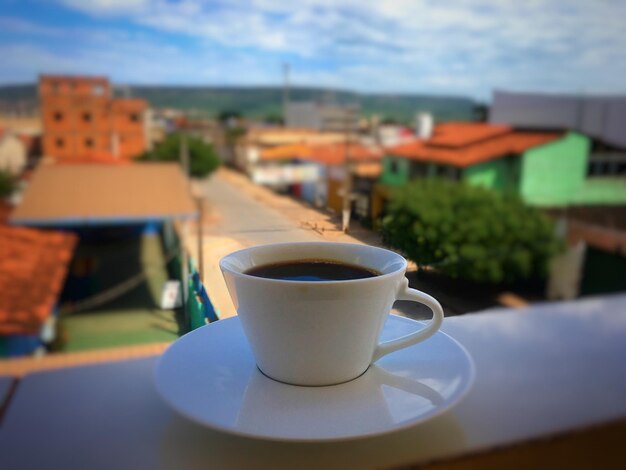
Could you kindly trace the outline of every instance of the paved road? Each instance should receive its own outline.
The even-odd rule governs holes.
[[[377,241],[378,237],[371,234],[357,238],[341,233],[330,233],[325,231],[323,235],[311,229],[301,228],[298,219],[306,219],[310,222],[322,224],[326,217],[293,200],[265,192],[259,193],[257,188],[250,182],[230,172],[222,171],[199,184],[200,191],[206,200],[207,212],[205,216],[204,251],[204,283],[221,319],[234,315],[235,310],[229,296],[218,265],[219,259],[229,253],[238,249],[259,244],[298,241],[327,241],[364,242]],[[396,302],[394,313],[416,319],[430,318],[431,314],[427,307],[413,302]],[[187,245],[193,254],[196,243],[194,241]],[[309,217],[316,219],[309,221]]]
[[[314,231],[301,228],[290,218],[282,214],[278,209],[256,199],[253,194],[234,185],[219,172],[208,180],[201,182],[198,186],[202,195],[206,201],[207,212],[205,216],[203,243],[204,257],[204,285],[221,319],[235,314],[235,309],[228,293],[218,264],[220,259],[228,253],[245,247],[262,244],[283,242],[324,240],[322,236]],[[190,233],[187,239],[187,247],[197,260],[197,243],[194,234]]]
[[[277,210],[263,203],[256,200],[250,195],[217,176],[202,183],[202,190],[211,210],[210,217],[215,217],[215,223],[210,224],[209,233],[216,236],[231,237],[246,246],[269,243],[300,241],[308,241],[323,240],[322,236],[311,230],[300,228],[289,218],[282,214]]]

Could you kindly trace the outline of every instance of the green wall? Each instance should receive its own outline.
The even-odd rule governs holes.
[[[388,155],[383,158],[383,167],[380,182],[385,185],[394,186],[400,186],[409,182],[409,172],[410,160],[406,158],[399,158]],[[394,166],[394,161],[395,163],[395,169]]]
[[[517,192],[519,174],[519,157],[515,156],[508,157],[490,161],[475,165],[464,169],[462,177],[464,181],[471,185],[484,187],[497,190],[501,192]]]
[[[605,177],[591,177],[586,179],[582,187],[572,197],[570,203],[573,205],[601,205],[626,204],[626,178],[617,176],[607,176]]]
[[[519,193],[523,200],[530,204],[540,206],[564,206],[570,204],[584,185],[587,170],[589,147],[589,139],[576,133],[569,133],[561,139],[527,150],[522,157]]]

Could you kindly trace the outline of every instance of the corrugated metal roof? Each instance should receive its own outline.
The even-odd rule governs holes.
[[[40,165],[35,171],[22,200],[9,219],[11,224],[38,226],[71,226],[121,224],[156,220],[196,218],[197,210],[189,189],[188,183],[177,163],[133,163],[128,165],[78,164]]]
[[[490,111],[490,123],[504,123],[518,128],[533,129],[564,130],[575,130],[613,146],[626,150],[626,96],[594,96],[496,91]]]

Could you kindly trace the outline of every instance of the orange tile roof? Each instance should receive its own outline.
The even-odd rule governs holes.
[[[262,149],[260,153],[260,158],[263,160],[286,160],[309,157],[311,153],[311,146],[304,144],[286,144],[288,145],[283,145]]]
[[[388,148],[386,153],[392,155],[421,161],[439,163],[460,167],[465,167],[511,154],[521,154],[530,148],[548,143],[559,138],[562,134],[552,133],[526,132],[514,131],[506,126],[502,126],[479,123],[450,123],[437,126],[434,136],[428,140],[421,140],[417,139],[411,142]]]
[[[64,283],[68,268],[77,240],[76,235],[55,231],[45,231],[33,229],[0,225],[0,335],[23,334],[37,334],[54,307]]]
[[[460,147],[465,146],[508,133],[512,130],[510,126],[489,124],[485,123],[463,122],[450,122],[437,125],[433,134],[429,140],[429,144],[438,146],[453,147]]]
[[[310,160],[329,165],[338,165],[344,163],[347,155],[351,161],[374,161],[382,159],[383,152],[377,148],[372,148],[357,144],[332,144],[330,145],[316,145],[312,147]]]
[[[328,165],[335,165],[342,164],[345,160],[346,154],[348,154],[351,161],[376,161],[382,159],[382,151],[376,148],[367,147],[360,144],[351,144],[347,147],[346,144],[295,144],[278,146],[261,150],[261,160],[279,160],[300,159],[312,161]]]
[[[378,161],[374,161],[372,162],[360,162],[355,166],[354,170],[354,174],[360,177],[367,178],[377,178],[382,172],[382,163]]]

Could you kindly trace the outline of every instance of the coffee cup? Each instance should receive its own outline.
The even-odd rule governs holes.
[[[261,245],[234,252],[221,259],[220,266],[230,294],[259,369],[265,375],[280,382],[306,386],[321,386],[343,383],[362,375],[370,365],[385,355],[420,342],[433,335],[440,327],[444,316],[442,307],[433,297],[409,287],[405,276],[407,262],[401,255],[385,249],[360,244],[325,242],[304,242]],[[434,316],[424,328],[405,336],[380,343],[379,337],[386,319],[396,299],[415,301],[430,307]],[[326,264],[325,270],[331,272],[330,280],[296,276],[299,267],[314,263]],[[289,276],[282,274],[274,278],[258,274],[268,267],[277,266],[273,271],[288,270]]]

